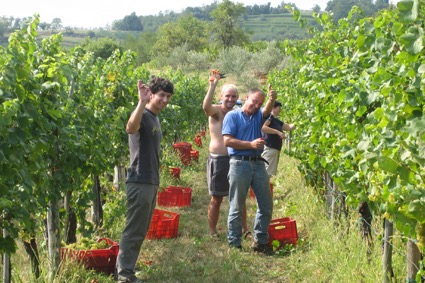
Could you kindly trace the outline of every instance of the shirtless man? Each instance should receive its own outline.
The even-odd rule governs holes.
[[[218,239],[217,223],[218,223],[220,207],[224,196],[228,196],[229,192],[229,185],[227,176],[229,168],[229,158],[227,150],[222,137],[222,126],[224,117],[226,113],[234,108],[238,98],[238,92],[236,86],[232,84],[224,84],[221,91],[221,97],[222,103],[219,105],[212,105],[213,98],[216,87],[220,78],[220,74],[215,74],[210,80],[209,89],[203,101],[203,109],[208,117],[209,123],[210,140],[209,149],[210,154],[207,163],[207,176],[209,192],[211,198],[208,209],[209,235]],[[242,218],[243,234],[245,238],[251,235],[247,227],[246,216],[246,207],[244,206]]]

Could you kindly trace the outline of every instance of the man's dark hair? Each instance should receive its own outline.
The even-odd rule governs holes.
[[[153,76],[152,76],[149,83],[149,87],[152,93],[155,94],[160,91],[162,90],[162,91],[173,94],[174,92],[174,88],[173,83],[169,80],[164,78]]]
[[[282,103],[278,101],[275,101],[274,104],[273,108],[274,106],[274,108],[277,107],[282,107]]]

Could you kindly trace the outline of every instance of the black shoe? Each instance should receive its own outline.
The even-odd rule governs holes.
[[[265,255],[270,256],[274,255],[275,253],[271,247],[267,244],[263,244],[255,243],[254,244],[252,247],[253,251],[259,253],[261,253]]]
[[[231,249],[235,249],[242,250],[242,246],[240,245],[236,246],[228,244],[230,245],[229,246]]]

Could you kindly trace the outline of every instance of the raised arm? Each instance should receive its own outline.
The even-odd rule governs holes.
[[[275,100],[276,100],[277,96],[277,91],[272,89],[272,87],[270,83],[268,86],[268,99],[266,104],[264,108],[263,109],[263,117],[266,118],[269,116],[273,108]]]
[[[149,102],[150,98],[151,92],[148,86],[144,84],[139,80],[138,83],[138,90],[139,100],[137,105],[135,109],[132,113],[127,123],[126,127],[126,131],[128,134],[132,134],[136,133],[139,129],[140,127],[143,114],[146,104]]]
[[[212,77],[210,77],[209,84],[210,82],[209,88],[205,97],[203,101],[203,109],[207,116],[215,116],[219,110],[215,107],[213,107],[213,99],[216,87],[220,78],[220,74],[214,73]]]

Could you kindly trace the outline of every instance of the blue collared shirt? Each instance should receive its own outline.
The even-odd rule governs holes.
[[[240,109],[234,109],[226,114],[224,118],[222,131],[222,135],[230,135],[235,138],[240,140],[247,141],[252,141],[262,137],[261,129],[266,119],[263,118],[263,113],[261,109],[249,117]],[[260,156],[263,150],[254,150],[250,149],[240,150],[228,147],[228,155],[235,155]]]

